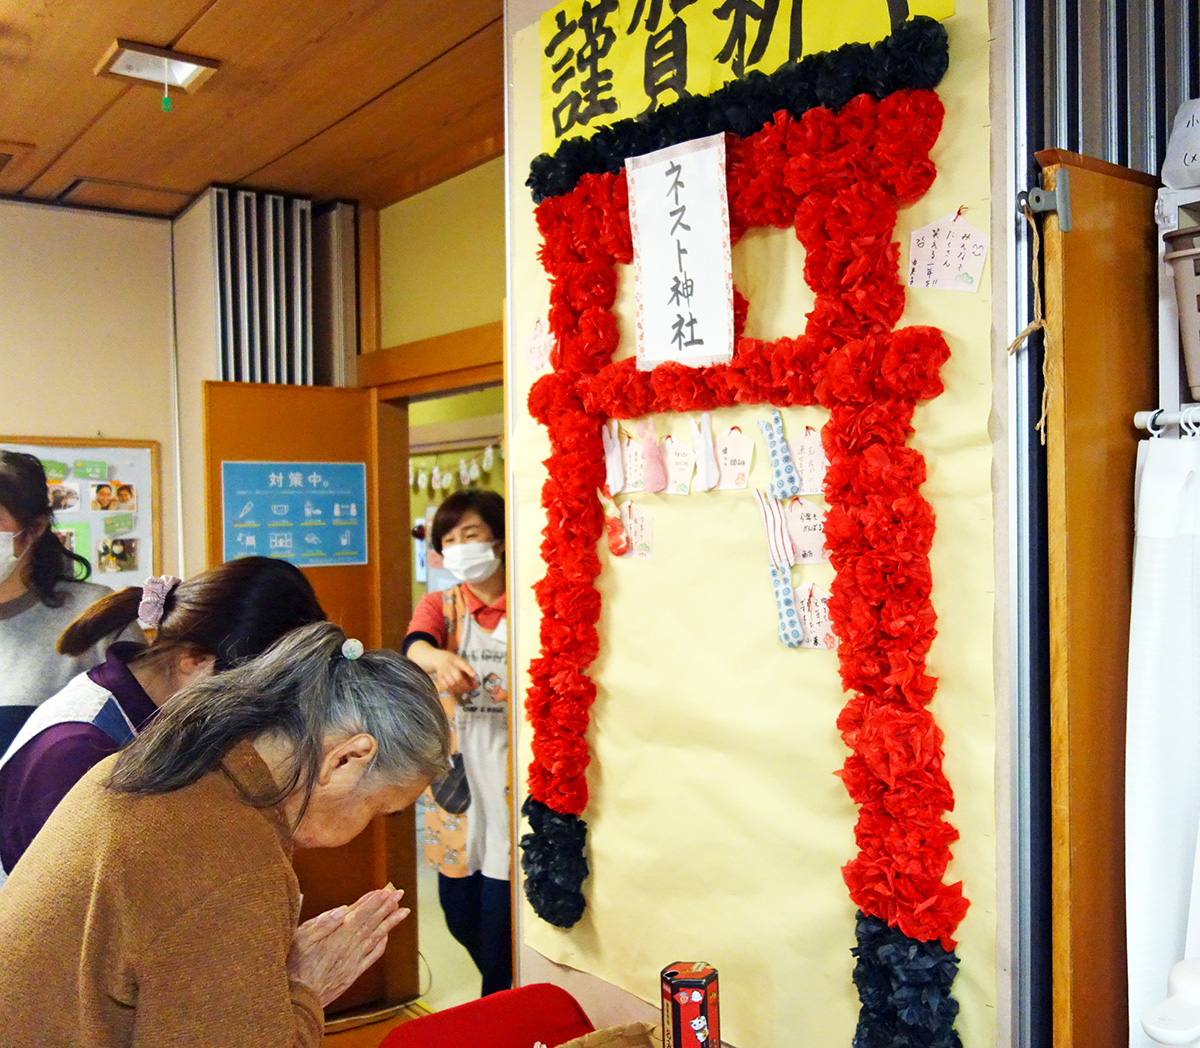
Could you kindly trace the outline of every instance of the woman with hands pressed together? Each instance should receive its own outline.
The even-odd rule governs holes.
[[[429,593],[417,604],[403,648],[410,658],[434,677],[456,732],[451,772],[433,784],[432,795],[437,807],[426,815],[426,860],[438,869],[439,899],[451,934],[467,949],[482,976],[482,995],[511,987],[510,823],[508,757],[508,705],[504,499],[495,492],[470,488],[451,495],[437,508],[429,540],[459,584],[443,592]]]
[[[335,626],[321,622],[292,631],[260,657],[189,686],[164,704],[151,726],[124,750],[94,766],[51,815],[0,893],[0,1006],[5,1042],[63,1048],[100,1044],[122,1048],[311,1048],[323,1040],[323,1010],[383,953],[389,933],[409,912],[399,907],[401,892],[382,888],[296,927],[301,897],[289,858],[293,848],[341,846],[359,834],[375,816],[406,809],[448,764],[449,726],[427,675],[394,652],[364,651]]]

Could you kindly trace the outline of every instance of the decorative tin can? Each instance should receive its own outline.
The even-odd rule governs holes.
[[[676,962],[663,969],[661,974],[663,1042],[665,1048],[720,1048],[718,974],[716,969],[706,962]]]

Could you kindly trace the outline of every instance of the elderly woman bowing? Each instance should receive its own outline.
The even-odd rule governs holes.
[[[373,817],[408,807],[448,764],[449,728],[429,678],[405,658],[390,652],[365,652],[332,624],[316,623],[290,633],[259,658],[189,687],[165,703],[151,727],[124,750],[94,767],[58,806],[0,893],[0,1041],[54,1048],[90,1045],[189,1048],[289,1048],[321,1044],[324,1011],[384,950],[388,933],[409,911],[399,908],[399,892],[384,888],[296,927],[300,898],[290,861],[291,848],[338,846],[355,837]]]

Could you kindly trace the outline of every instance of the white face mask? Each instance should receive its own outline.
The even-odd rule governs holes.
[[[443,550],[444,566],[462,583],[476,583],[484,581],[496,571],[501,562],[494,551],[492,542],[474,542],[454,545]]]
[[[21,533],[0,532],[0,584],[5,583],[17,567],[21,557],[15,553],[14,548],[16,536]]]

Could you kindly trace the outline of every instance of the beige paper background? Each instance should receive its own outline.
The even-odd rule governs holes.
[[[633,495],[653,520],[654,550],[651,560],[613,559],[603,548],[601,652],[591,671],[600,687],[591,726],[588,910],[573,930],[559,930],[539,920],[522,900],[523,942],[541,954],[657,1003],[659,969],[676,960],[708,960],[720,969],[723,1035],[728,1044],[769,1048],[807,1044],[850,1045],[859,1007],[851,979],[854,914],[839,868],[854,855],[854,807],[835,775],[847,754],[833,723],[844,702],[833,652],[784,649],[777,639],[765,539],[751,493],[718,491],[689,496]],[[939,629],[929,668],[941,681],[932,711],[946,734],[946,771],[958,800],[950,820],[962,833],[947,880],[962,879],[973,906],[959,929],[958,1028],[967,1048],[995,1041],[996,972],[995,723],[993,697],[993,513],[990,489],[991,305],[986,274],[978,294],[910,290],[902,324],[935,324],[944,331],[953,353],[943,372],[947,392],[917,410],[913,443],[926,456],[930,475],[922,491],[936,509],[938,529],[931,555]],[[510,418],[515,702],[525,693],[528,662],[538,652],[538,611],[530,587],[542,575],[540,493],[549,441],[524,406],[532,380],[523,345],[548,304],[548,284],[536,257],[538,239],[524,178],[539,147],[538,107],[539,49],[535,26],[513,36],[511,287]],[[961,0],[949,21],[952,65],[939,90],[948,116],[933,154],[940,174],[928,196],[899,214],[900,270],[906,272],[909,232],[965,205],[976,228],[989,229],[988,31],[986,7],[980,0]],[[752,302],[747,334],[764,337],[800,332],[812,296],[802,282],[803,251],[790,231],[753,231],[734,249],[735,281]],[[755,422],[770,410],[758,407],[714,412],[714,435],[735,424],[757,439],[751,485],[768,485],[764,443]],[[788,438],[825,421],[822,409],[784,410]],[[622,356],[632,352],[632,291],[625,273],[618,302],[623,324]],[[794,585],[829,587],[833,570],[826,564],[795,568]],[[691,442],[685,415],[657,415],[657,434]],[[529,765],[529,728],[518,719],[517,768]]]

